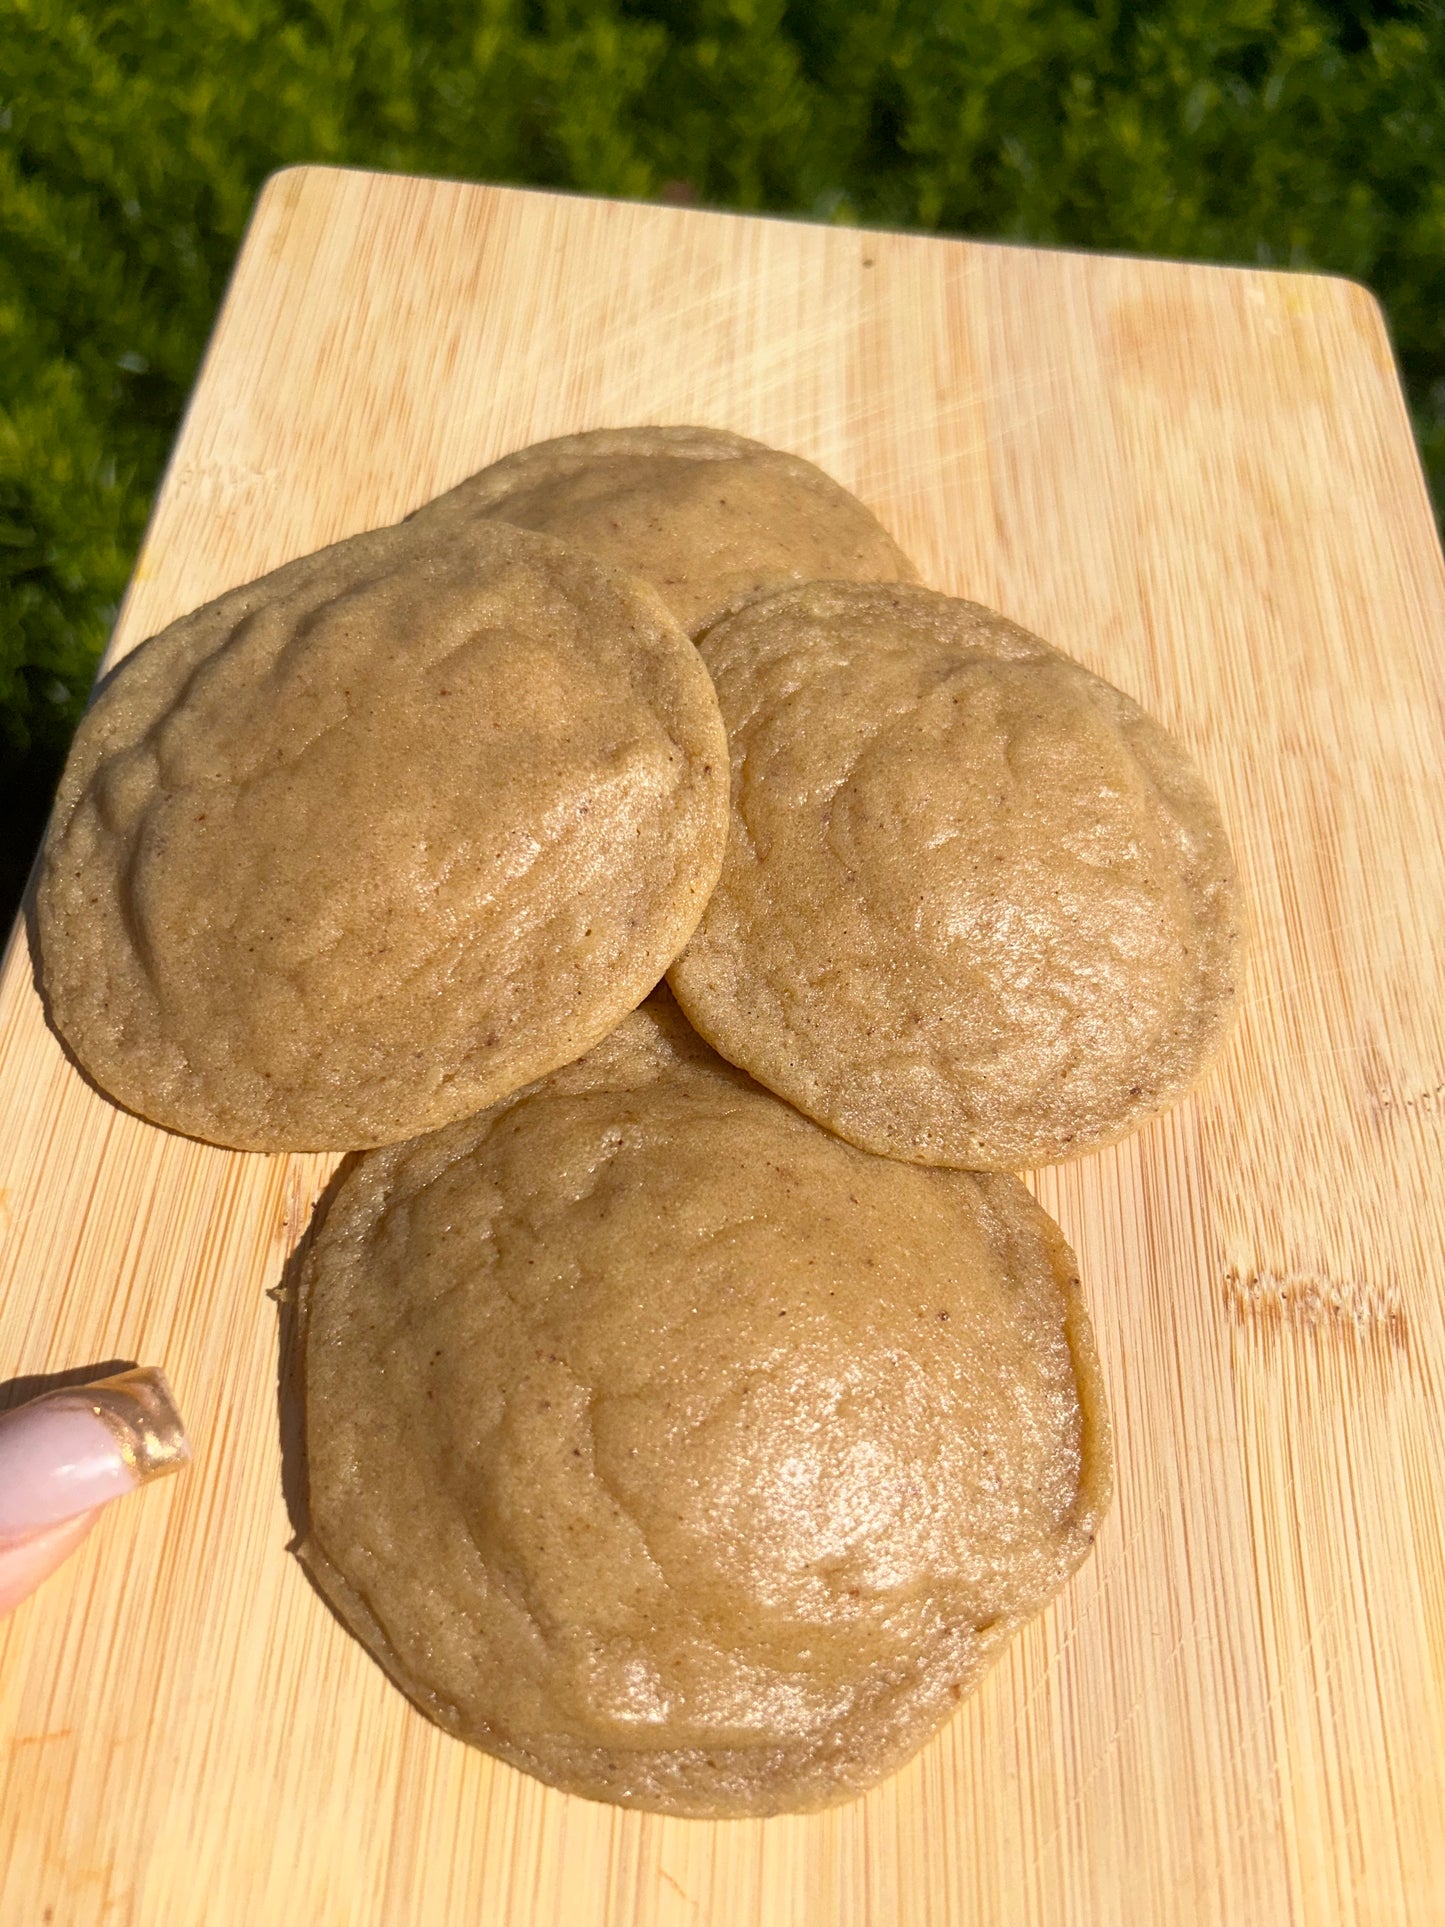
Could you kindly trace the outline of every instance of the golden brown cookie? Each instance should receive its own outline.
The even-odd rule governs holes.
[[[75,739],[45,856],[37,918],[43,982],[53,1022],[83,1067],[117,1101],[175,1130],[249,1150],[347,1148],[393,1141],[473,1111],[588,1049],[643,998],[687,938],[718,872],[726,824],[726,749],[715,700],[696,651],[650,589],[549,538],[495,523],[458,545],[406,527],[363,535],[294,562],[178,621],[126,659],[104,686]]]
[[[1130,699],[1000,614],[926,590],[817,583],[755,604],[714,628],[701,642],[730,733],[733,819],[722,879],[670,981],[689,1019],[722,1054],[850,1142],[887,1155],[966,1169],[1013,1169],[1067,1157],[1120,1136],[1187,1090],[1220,1043],[1235,998],[1241,917],[1234,865],[1216,806],[1182,748]]]
[[[917,572],[870,510],[812,463],[725,431],[695,427],[638,427],[590,431],[526,447],[485,468],[413,516],[437,527],[465,527],[478,517],[504,519],[573,542],[654,585],[691,635],[760,594],[819,577],[853,580],[914,581]]]
[[[1091,1334],[1064,1238],[1015,1178],[925,1169],[860,1153],[772,1097],[706,1049],[664,995],[645,1005],[588,1056],[475,1118],[355,1162],[328,1208],[300,1279],[310,1522],[304,1558],[340,1615],[417,1705],[453,1733],[568,1791],[671,1813],[724,1816],[816,1807],[857,1793],[903,1763],[945,1719],[1012,1630],[1047,1601],[1086,1554],[1110,1491],[1107,1424]]]

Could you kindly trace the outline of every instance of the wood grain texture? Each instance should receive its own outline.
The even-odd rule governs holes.
[[[264,192],[122,611],[113,656],[201,600],[326,541],[397,517],[493,457],[530,440],[604,423],[707,422],[814,458],[878,509],[934,585],[998,605],[1140,699],[1193,746],[1236,838],[1255,925],[1250,982],[1236,1038],[1198,1097],[1113,1150],[1037,1174],[1037,1190],[1078,1248],[1118,1422],[1119,1497],[1090,1563],[918,1760],[871,1796],[818,1817],[718,1824],[663,1820],[568,1799],[459,1746],[416,1715],[321,1605],[286,1548],[275,1287],[332,1162],[228,1153],[179,1140],[117,1111],[85,1085],[45,1026],[23,934],[10,945],[0,992],[0,1371],[20,1376],[122,1357],[165,1364],[194,1434],[192,1471],[110,1511],[75,1560],[0,1630],[0,1915],[6,1923],[480,1923],[493,1927],[962,1927],[962,1923],[1397,1923],[1445,1919],[1445,1336],[1441,1135],[1445,1114],[1445,574],[1379,310],[1344,281],[999,248],[307,168],[278,176]]]

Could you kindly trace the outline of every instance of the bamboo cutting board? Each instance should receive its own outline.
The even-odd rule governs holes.
[[[398,516],[508,448],[586,426],[648,421],[717,424],[804,453],[865,497],[937,586],[999,606],[1140,699],[1188,742],[1221,797],[1255,921],[1252,973],[1236,1038],[1199,1096],[1113,1150],[1038,1174],[1037,1190],[1079,1251],[1117,1421],[1118,1499],[1089,1564],[918,1760],[871,1796],[819,1816],[718,1824],[669,1821],[565,1798],[455,1743],[416,1715],[318,1601],[287,1549],[296,1442],[278,1388],[277,1284],[332,1161],[234,1154],[190,1143],[117,1112],[82,1082],[45,1026],[21,933],[0,986],[0,1360],[15,1403],[51,1372],[123,1359],[167,1367],[197,1446],[191,1472],[109,1511],[77,1559],[0,1629],[0,1914],[7,1925],[313,1923],[349,1927],[918,1927],[1445,1921],[1445,1332],[1441,1134],[1445,1107],[1445,574],[1379,310],[1344,281],[983,246],[309,168],[277,176],[263,194],[122,612],[113,656],[198,602],[308,549]]]

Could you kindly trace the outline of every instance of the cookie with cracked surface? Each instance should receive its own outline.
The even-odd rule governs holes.
[[[471,1112],[587,1050],[643,999],[689,935],[718,871],[726,830],[726,747],[714,695],[696,651],[651,589],[545,536],[493,523],[459,546],[404,527],[359,536],[293,562],[181,619],[130,655],[107,680],[76,736],[47,846],[37,912],[41,976],[55,1028],[105,1092],[146,1118],[197,1137],[244,1149],[345,1149],[398,1140]]]
[[[759,602],[716,626],[699,644],[719,694],[732,752],[732,820],[722,879],[669,982],[690,1020],[721,1053],[829,1128],[875,1153],[961,1168],[1014,1169],[1068,1157],[1116,1139],[1187,1091],[1220,1044],[1236,997],[1241,915],[1235,869],[1217,807],[1180,744],[1126,696],[997,612],[927,590],[818,583]]]
[[[814,1125],[710,1052],[660,993],[586,1057],[471,1120],[357,1160],[333,1196],[299,1280],[309,1511],[304,1559],[340,1615],[417,1705],[453,1733],[568,1791],[664,1812],[717,1817],[807,1809],[851,1796],[900,1766],[941,1724],[1014,1628],[1045,1603],[1085,1556],[1110,1492],[1109,1438],[1091,1333],[1064,1237],[1014,1177],[935,1170],[869,1156]]]
[[[529,446],[492,464],[416,512],[412,520],[461,529],[480,517],[501,519],[562,538],[653,584],[692,636],[759,594],[818,577],[854,580],[914,581],[918,572],[869,509],[807,460],[725,431],[698,427],[638,427],[588,431]]]

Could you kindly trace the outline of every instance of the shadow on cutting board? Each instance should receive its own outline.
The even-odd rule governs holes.
[[[0,1383],[0,1412],[8,1411],[46,1393],[85,1385],[93,1381],[136,1369],[138,1361],[128,1358],[106,1358],[89,1364],[52,1372],[22,1375]]]

